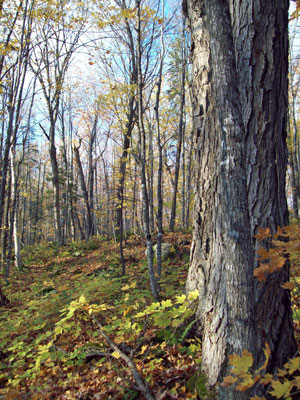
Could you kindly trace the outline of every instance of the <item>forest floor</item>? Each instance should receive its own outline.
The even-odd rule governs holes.
[[[141,399],[145,398],[133,377],[124,355],[132,360],[141,378],[159,400],[178,399],[214,398],[214,394],[205,390],[205,378],[198,372],[201,359],[201,345],[198,340],[190,338],[193,329],[197,295],[187,298],[183,293],[188,270],[191,234],[173,233],[164,235],[164,242],[175,244],[176,255],[163,263],[163,270],[160,282],[161,302],[153,303],[150,290],[143,238],[132,234],[125,243],[126,275],[122,277],[118,243],[99,238],[86,243],[78,242],[59,248],[50,243],[39,244],[23,251],[24,267],[23,271],[12,270],[9,284],[3,289],[11,303],[6,307],[2,307],[0,317],[0,398],[7,400],[29,399],[36,400]],[[298,291],[294,290],[294,307],[295,331],[299,336],[298,307]],[[120,352],[112,348],[104,338],[103,333],[116,345]]]

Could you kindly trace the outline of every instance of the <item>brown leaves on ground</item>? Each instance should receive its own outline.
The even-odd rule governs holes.
[[[13,271],[10,285],[6,292],[11,301],[0,321],[3,325],[3,318],[17,317],[20,325],[10,335],[7,343],[16,343],[19,336],[23,344],[19,351],[24,350],[47,331],[51,331],[59,319],[60,310],[65,304],[64,296],[70,301],[78,298],[81,290],[85,291],[85,282],[93,282],[93,277],[112,274],[116,282],[120,278],[121,266],[119,258],[119,244],[109,241],[94,239],[94,250],[85,249],[84,245],[68,246],[55,250],[49,256],[47,244],[36,251],[39,255],[28,263],[23,272]],[[138,393],[130,373],[122,361],[114,359],[110,356],[94,358],[87,362],[83,361],[81,365],[67,365],[59,361],[48,359],[43,360],[37,377],[28,376],[13,388],[7,380],[25,374],[36,361],[25,354],[24,363],[14,370],[15,376],[2,376],[0,371],[0,394],[5,394],[6,399],[54,400],[123,399],[125,391],[131,399],[143,399],[142,395]],[[181,352],[179,347],[169,344],[163,345],[163,350],[159,350],[159,344],[155,330],[148,329],[145,335],[145,343],[138,351],[135,358],[139,371],[147,378],[147,382],[160,400],[196,398],[184,385],[195,372],[198,367],[191,356]],[[126,264],[126,272],[125,283],[121,280],[117,287],[131,287],[130,281],[137,282],[137,289],[144,293],[142,301],[151,303],[151,298],[146,299],[148,287],[147,269],[143,268],[145,261],[145,246],[143,238],[133,235],[125,241],[124,252]],[[187,273],[187,263],[191,239],[191,234],[172,233],[164,235],[164,242],[175,244],[178,251],[176,259],[169,261],[164,271],[169,283],[165,285],[168,290],[174,290],[174,295],[180,284],[185,281]],[[74,326],[70,332],[61,334],[55,352],[59,351],[69,353],[91,341],[95,327],[89,319],[79,315]],[[132,296],[132,290],[121,290],[117,293],[110,293],[110,286],[103,294],[96,286],[93,301],[103,302],[113,305],[118,304],[116,309],[122,312],[124,317],[131,312],[131,305],[122,307],[118,301],[119,296]],[[113,311],[108,310],[103,317],[113,319]],[[45,326],[38,324],[39,315],[46,319]],[[136,345],[134,337],[127,342],[133,349]],[[13,354],[8,350],[4,363]],[[26,337],[26,326],[31,331]],[[39,343],[46,343],[51,337]],[[115,339],[112,332],[111,337]],[[9,374],[8,368],[5,372]]]

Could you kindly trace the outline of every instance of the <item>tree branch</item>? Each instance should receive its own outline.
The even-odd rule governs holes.
[[[138,371],[132,359],[123,352],[120,349],[109,337],[104,331],[102,326],[101,324],[95,316],[94,314],[90,314],[94,322],[97,326],[99,330],[100,335],[105,339],[108,344],[115,352],[119,353],[120,357],[121,358],[125,361],[128,367],[129,367],[134,378],[138,388],[143,394],[147,400],[157,400],[157,399],[152,393],[148,387],[140,373]]]

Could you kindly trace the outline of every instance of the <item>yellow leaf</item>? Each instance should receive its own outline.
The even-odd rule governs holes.
[[[121,358],[120,357],[120,353],[118,351],[114,351],[112,354],[113,357],[117,359]]]
[[[262,247],[257,250],[257,254],[261,257],[261,259],[265,260],[269,258],[270,256],[269,252],[264,248]]]
[[[245,391],[252,387],[256,382],[259,378],[260,377],[255,377],[255,379],[254,380],[250,374],[247,374],[242,382],[237,385],[236,388],[237,390],[241,391]]]
[[[199,296],[199,292],[196,288],[196,290],[192,291],[188,294],[188,300],[192,301],[197,299]]]
[[[293,374],[295,372],[300,370],[300,357],[296,357],[296,358],[289,360],[287,369],[288,367],[289,374]]]
[[[226,387],[231,385],[235,383],[238,379],[239,378],[229,375],[231,376],[228,376],[224,377],[224,379],[221,385],[222,386]]]
[[[177,304],[181,304],[184,303],[185,299],[186,301],[186,297],[183,293],[183,295],[179,296],[181,295],[176,296],[176,302]]]
[[[243,349],[242,356],[234,355],[230,355],[229,358],[229,364],[233,366],[232,373],[233,373],[238,376],[247,373],[250,367],[252,366],[253,362],[253,358],[252,354],[248,351]]]
[[[297,387],[297,389],[300,389],[300,376],[296,376],[293,381],[293,385]]]
[[[264,350],[265,357],[265,361],[263,365],[257,370],[256,369],[256,373],[257,373],[261,371],[266,370],[269,360],[271,352],[270,348],[267,342],[266,345],[266,346]]]
[[[271,272],[281,269],[285,264],[286,263],[286,259],[278,254],[271,257],[271,259],[270,268],[271,266]]]
[[[256,276],[259,281],[262,281],[266,279],[265,274],[270,272],[270,265],[268,264],[262,264],[258,266],[260,267],[255,268],[253,272],[253,275]]]
[[[137,285],[136,281],[131,284],[124,285],[121,289],[122,291],[126,291],[130,289],[136,288],[136,283]]]
[[[288,242],[288,246],[289,252],[299,252],[300,250],[300,244],[299,240],[295,240]]]
[[[296,284],[293,282],[289,282],[291,281],[287,282],[280,286],[285,289],[292,290],[296,287]]]
[[[266,238],[271,236],[270,232],[270,228],[259,228],[258,231],[258,235],[257,233],[254,237],[260,240],[265,240]]]
[[[267,385],[273,380],[273,376],[271,374],[267,374],[261,379],[260,383],[264,385]]]
[[[79,299],[79,303],[81,304],[85,304],[86,303],[86,299],[84,295],[81,295]]]
[[[272,381],[271,385],[274,390],[268,393],[270,393],[270,394],[278,399],[279,399],[282,397],[286,398],[291,395],[290,394],[293,384],[287,380],[286,380],[282,382],[278,381]]]

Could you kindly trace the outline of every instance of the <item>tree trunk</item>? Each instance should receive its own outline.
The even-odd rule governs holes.
[[[10,303],[9,299],[5,296],[0,286],[0,306],[5,306],[9,304]]]
[[[137,16],[137,59],[138,81],[138,119],[139,141],[140,155],[139,153],[140,163],[141,187],[142,191],[144,232],[146,241],[148,268],[151,289],[154,300],[157,301],[159,298],[156,279],[155,277],[153,265],[152,237],[150,232],[149,209],[149,201],[147,189],[146,174],[146,143],[143,113],[143,83],[141,65],[141,24],[141,19],[140,0],[136,0]]]
[[[21,247],[19,230],[18,217],[18,211],[17,207],[18,203],[18,190],[19,170],[19,166],[16,165],[15,150],[11,148],[11,166],[12,188],[12,198],[13,202],[12,207],[13,231],[13,235],[15,255],[15,265],[18,270],[22,270],[21,269],[23,265],[21,255]]]
[[[190,145],[188,156],[187,165],[186,169],[187,169],[186,190],[186,210],[184,220],[184,228],[187,229],[189,225],[190,213],[191,193],[191,189],[192,183],[191,185],[192,179],[192,160],[194,147],[193,144],[193,139],[194,135],[193,134],[193,130],[192,129],[190,136],[190,140],[189,147]]]
[[[3,231],[2,234],[2,241],[1,246],[2,244],[1,253],[1,268],[3,272],[4,275],[5,272],[6,264],[5,264],[7,252],[8,243],[9,221],[9,215],[11,200],[11,174],[9,173],[7,185],[6,198],[5,206],[4,223],[2,226]]]
[[[292,183],[293,199],[293,203],[294,217],[297,218],[299,217],[298,203],[300,195],[299,180],[299,171],[297,155],[297,144],[298,138],[296,118],[296,98],[297,92],[294,94],[292,90],[292,110],[291,108],[292,115],[293,135],[291,155],[290,155],[292,174]]]
[[[120,257],[122,268],[122,275],[126,274],[125,273],[125,262],[123,248],[123,220],[124,188],[126,172],[126,168],[129,148],[130,148],[130,140],[132,132],[134,125],[134,96],[131,96],[129,102],[129,109],[127,115],[126,131],[123,137],[123,146],[122,155],[120,160],[119,171],[119,177],[117,193],[117,205],[116,212],[117,232],[119,235],[119,241]]]
[[[161,246],[163,239],[163,188],[162,184],[163,178],[163,147],[161,138],[160,119],[159,113],[160,99],[162,84],[163,67],[165,52],[164,33],[163,26],[161,26],[161,38],[160,61],[159,70],[157,82],[156,81],[157,88],[154,111],[155,111],[156,125],[157,136],[158,156],[158,162],[157,185],[157,225],[158,229],[157,238],[157,274],[160,279],[162,270],[162,259]],[[164,19],[164,0],[162,6],[162,15]]]
[[[182,146],[184,131],[185,126],[184,121],[185,94],[185,88],[186,68],[185,64],[186,60],[182,59],[182,64],[181,91],[181,95],[180,114],[178,132],[178,138],[176,154],[175,170],[174,179],[173,192],[171,212],[171,216],[169,226],[170,231],[173,232],[175,224],[176,216],[176,210],[177,198],[178,184],[180,168],[180,162]]]
[[[60,197],[59,176],[59,172],[58,168],[57,155],[55,143],[55,123],[50,117],[50,136],[49,134],[50,142],[50,146],[49,150],[52,172],[52,179],[54,194],[54,211],[55,229],[56,241],[59,246],[63,244],[61,224],[60,211]]]
[[[80,146],[79,147],[73,146],[76,161],[78,169],[81,188],[83,195],[85,203],[87,214],[87,230],[86,228],[87,234],[87,238],[90,238],[92,234],[92,229],[93,223],[90,206],[87,188],[86,185],[84,175],[80,158],[79,150]]]
[[[95,223],[94,202],[94,181],[95,181],[94,177],[95,167],[93,157],[94,146],[96,138],[98,118],[98,115],[96,114],[94,122],[91,133],[89,138],[88,159],[88,188],[89,200],[91,219],[91,236],[95,236]]]
[[[253,270],[256,265],[255,250],[263,244],[253,239],[259,227],[270,227],[272,232],[289,222],[285,194],[286,146],[287,65],[287,23],[288,1],[276,0],[272,2],[243,0],[239,2],[215,0],[191,0],[187,2],[192,34],[193,81],[194,85],[193,113],[196,138],[197,176],[194,222],[194,233],[187,290],[198,289],[200,294],[198,312],[198,332],[203,338],[202,368],[208,376],[209,385],[213,385],[228,373],[227,355],[247,349],[253,353],[256,366],[261,365],[264,359],[263,349],[267,340],[273,353],[268,370],[273,371],[294,353],[295,347],[292,324],[289,292],[280,287],[288,278],[288,266],[269,277],[266,282],[259,283],[253,279]],[[219,389],[219,399],[249,399],[249,393],[235,391],[233,387]]]

